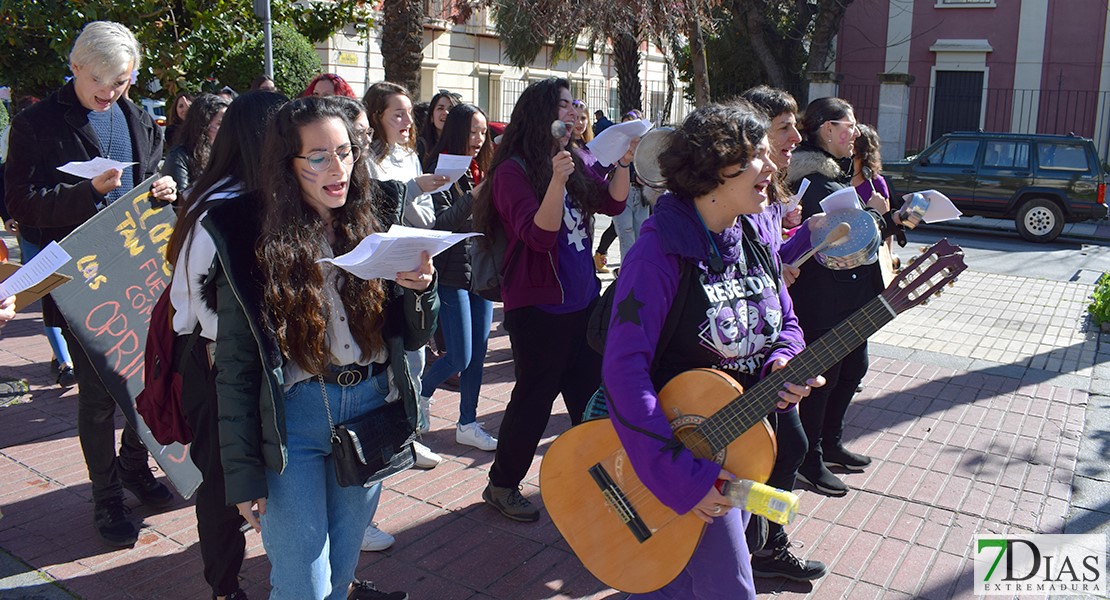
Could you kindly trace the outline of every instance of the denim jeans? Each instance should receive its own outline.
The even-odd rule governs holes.
[[[493,303],[465,289],[441,285],[438,290],[441,305],[439,315],[446,346],[446,354],[430,366],[422,379],[421,386],[424,396],[430,396],[442,382],[455,373],[460,373],[460,399],[459,424],[464,425],[475,422],[478,399],[481,387],[484,363],[492,321]]]
[[[62,336],[61,328],[57,327],[49,327],[44,325],[43,332],[51,347],[55,359],[62,365],[67,365],[72,367],[73,363],[66,340]],[[41,247],[20,237],[18,239],[20,247],[22,264],[25,264],[42,251]]]
[[[621,262],[623,263],[634,242],[638,239],[643,224],[650,215],[650,207],[644,203],[641,188],[637,186],[631,186],[624,211],[612,219],[615,226],[620,244]]]
[[[271,564],[271,600],[345,600],[358,561],[362,537],[377,507],[381,489],[380,484],[369,487],[339,487],[331,456],[330,431],[319,380],[311,379],[293,385],[284,395],[287,464],[282,474],[266,469],[268,492],[266,511],[261,520],[263,544]],[[333,422],[337,425],[351,421],[384,404],[388,386],[385,372],[348,388],[333,384],[325,385]]]

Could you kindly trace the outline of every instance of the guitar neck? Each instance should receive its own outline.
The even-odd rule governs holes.
[[[705,421],[698,428],[715,453],[725,448],[746,431],[774,410],[781,399],[778,394],[786,382],[802,383],[823,373],[866,341],[868,337],[894,319],[897,313],[880,294],[871,301],[792,359],[786,367],[767,376]]]

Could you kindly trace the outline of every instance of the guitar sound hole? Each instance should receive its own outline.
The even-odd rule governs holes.
[[[725,457],[725,450],[714,453],[711,445],[698,431],[696,427],[706,420],[701,416],[685,415],[671,422],[675,437],[698,458],[710,459],[719,464],[723,464]]]

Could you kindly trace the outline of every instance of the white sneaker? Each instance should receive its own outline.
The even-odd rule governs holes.
[[[456,443],[473,447],[485,451],[495,451],[498,443],[497,439],[488,434],[477,421],[464,425],[458,423],[456,431]]]
[[[367,527],[362,540],[361,547],[361,551],[382,551],[391,547],[395,542],[395,537],[377,528],[374,523]]]
[[[415,467],[423,469],[431,469],[436,467],[442,462],[442,458],[425,445],[414,441],[413,445],[415,456]]]
[[[418,400],[418,426],[417,431],[422,434],[430,432],[430,404],[431,398],[421,396]]]

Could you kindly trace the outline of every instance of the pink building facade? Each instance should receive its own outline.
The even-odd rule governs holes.
[[[884,157],[892,160],[920,150],[947,131],[982,129],[988,131],[1076,134],[1093,138],[1104,160],[1110,157],[1110,46],[1108,0],[856,0],[848,7],[835,48],[833,63],[811,83],[810,98],[836,94],[854,104],[858,121],[876,124],[884,142]]]

